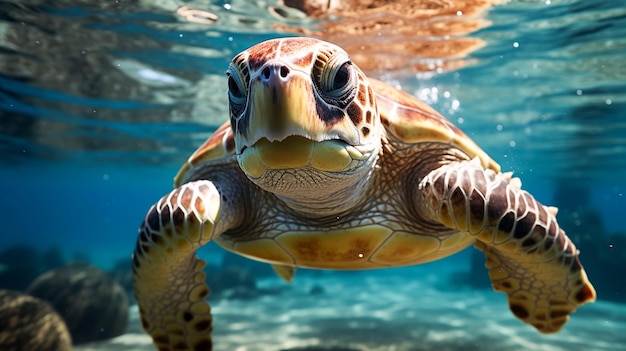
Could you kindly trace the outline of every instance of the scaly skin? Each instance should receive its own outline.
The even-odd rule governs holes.
[[[135,291],[143,325],[159,350],[212,350],[212,319],[206,297],[209,292],[202,269],[205,263],[194,256],[197,249],[212,240],[227,249],[273,265],[279,275],[289,282],[297,267],[341,269],[368,269],[417,264],[445,257],[474,244],[485,253],[494,288],[507,293],[512,314],[546,334],[558,331],[576,308],[596,297],[580,263],[577,250],[555,221],[556,210],[543,206],[520,187],[520,181],[499,171],[499,166],[452,123],[416,99],[381,82],[369,81],[340,48],[308,37],[266,41],[236,56],[229,67],[230,126],[223,126],[188,160],[175,179],[176,189],[152,206],[141,227],[133,258]]]
[[[204,262],[195,256],[195,251],[210,241],[214,235],[220,211],[229,210],[222,208],[219,192],[212,182],[202,180],[185,184],[159,200],[149,211],[139,231],[138,241],[133,257],[134,285],[143,327],[152,337],[158,350],[211,350],[212,318],[209,305],[204,299],[209,293],[209,289],[205,282]]]
[[[388,231],[377,241],[384,242],[361,259],[347,259],[354,268],[371,268],[427,262],[455,252],[463,248],[443,244],[465,232],[477,239],[476,246],[486,253],[494,289],[508,293],[511,311],[519,318],[545,334],[558,331],[577,307],[595,298],[595,293],[581,266],[576,249],[557,224],[552,210],[540,204],[518,186],[517,181],[508,175],[483,169],[478,160],[450,162],[443,149],[420,150],[424,161],[412,167],[405,167],[411,149],[396,149],[382,156],[382,161],[396,166],[377,170],[372,177],[373,187],[362,194],[364,198],[376,198],[381,200],[364,202],[354,208],[352,215],[342,218],[344,225],[340,227],[329,227],[324,235],[329,240],[318,242],[321,248],[339,247],[336,240],[346,237],[345,230],[370,225],[371,218],[380,218],[378,223]],[[244,181],[242,172],[232,165],[212,164],[194,174],[194,178],[208,178],[212,180],[191,180],[160,200],[149,212],[141,228],[135,255],[135,290],[144,328],[152,337],[159,350],[211,350],[211,318],[209,305],[204,299],[209,291],[205,283],[204,263],[195,257],[195,251],[212,239],[228,249],[244,251],[238,244],[240,238],[264,237],[273,246],[262,246],[257,241],[260,254],[277,254],[274,248],[288,229],[278,230],[281,220],[300,227],[302,244],[317,237],[313,233],[325,229],[324,221],[299,217],[284,203],[258,188],[227,179]],[[319,260],[298,252],[285,253],[286,262],[277,257],[273,263],[285,269],[297,265],[312,267],[341,268],[340,261],[329,261],[324,251],[310,251],[320,255]],[[404,207],[394,194],[405,194],[415,202]],[[407,174],[415,174],[415,182],[397,183],[394,178],[411,179]],[[384,206],[393,203],[396,208],[393,214],[383,212]],[[391,251],[390,243],[398,239],[397,251]],[[373,240],[374,234],[363,235],[363,240]],[[386,259],[399,259],[381,264],[383,252]],[[511,221],[504,220],[514,213],[519,214]],[[417,227],[405,225],[425,223]],[[293,267],[286,277],[293,276]],[[453,251],[442,250],[445,245]]]
[[[521,190],[517,180],[512,180],[509,175],[482,169],[478,160],[454,162],[436,169],[423,179],[420,185],[423,213],[430,213],[430,218],[456,230],[467,232],[477,238],[476,246],[486,254],[490,277],[495,290],[502,291],[508,295],[509,306],[514,315],[537,328],[541,333],[553,333],[559,331],[579,305],[595,300],[595,290],[588,280],[579,259],[575,246],[558,225],[555,217],[556,211],[541,204],[525,191]]]

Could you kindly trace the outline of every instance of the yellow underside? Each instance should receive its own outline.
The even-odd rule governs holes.
[[[267,238],[235,243],[217,237],[216,242],[226,249],[250,258],[268,263],[309,268],[332,269],[364,269],[411,265],[432,261],[455,253],[474,243],[474,238],[464,232],[441,238],[425,235],[420,235],[399,231],[394,231],[381,225],[369,225],[369,226],[338,230],[302,232],[285,232],[272,239]]]

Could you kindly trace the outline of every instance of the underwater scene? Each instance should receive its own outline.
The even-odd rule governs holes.
[[[621,1],[545,0],[312,1],[306,0],[229,1],[135,0],[0,0],[0,351],[218,350],[223,351],[459,351],[463,350],[602,351],[626,350],[626,7]]]

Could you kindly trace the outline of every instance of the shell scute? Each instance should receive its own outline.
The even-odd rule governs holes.
[[[174,180],[174,187],[178,187],[184,183],[192,168],[198,165],[209,161],[227,157],[235,153],[235,147],[234,136],[231,127],[230,122],[225,122],[190,156],[185,164],[180,169]]]
[[[462,131],[452,123],[428,105],[409,94],[375,79],[369,79],[373,87],[382,123],[390,134],[401,142],[408,144],[430,142],[444,143],[459,148],[471,158],[478,157],[484,167],[492,169],[496,172],[500,172],[500,166],[492,159]]]

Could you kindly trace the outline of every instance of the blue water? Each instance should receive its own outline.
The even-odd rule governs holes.
[[[278,33],[271,25],[279,20],[251,2],[190,2],[183,5],[206,9],[221,17],[214,26],[187,22],[174,12],[183,3],[145,2],[132,5],[92,5],[87,1],[23,2],[0,1],[0,224],[0,250],[20,243],[42,250],[57,246],[68,259],[79,255],[106,269],[131,256],[139,223],[152,203],[169,191],[178,168],[212,131],[227,118],[225,69],[232,55],[263,39],[293,34]],[[552,0],[543,2],[512,1],[492,8],[485,15],[491,24],[469,35],[484,40],[487,45],[469,55],[468,66],[454,70],[387,77],[390,82],[428,102],[462,128],[508,171],[514,171],[526,188],[542,202],[571,208],[568,232],[590,229],[583,212],[597,214],[601,220],[592,223],[593,233],[602,243],[598,256],[626,248],[603,243],[608,235],[626,235],[624,216],[626,208],[626,10],[621,1]],[[565,189],[566,196],[558,198],[558,189]],[[315,25],[303,20],[304,26]]]

